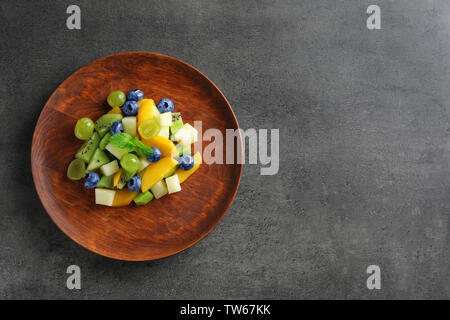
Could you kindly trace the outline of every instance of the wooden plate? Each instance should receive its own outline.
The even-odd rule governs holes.
[[[79,244],[99,254],[116,259],[137,261],[157,259],[175,254],[191,246],[207,235],[220,221],[230,206],[236,194],[242,173],[242,164],[203,164],[197,172],[182,184],[182,191],[153,201],[145,206],[130,205],[119,209],[95,205],[94,192],[83,187],[82,181],[70,181],[66,176],[67,167],[82,142],[75,138],[73,132],[77,118],[88,117],[94,120],[109,110],[106,101],[107,94],[114,90],[128,91],[135,88],[142,89],[147,98],[153,98],[156,102],[163,97],[169,97],[175,102],[176,110],[182,112],[183,120],[192,124],[194,120],[202,120],[203,133],[208,128],[220,128],[225,138],[225,129],[238,129],[238,123],[228,102],[221,92],[207,77],[191,66],[177,59],[159,54],[144,52],[131,52],[111,55],[92,62],[68,77],[53,93],[41,112],[34,133],[31,152],[31,160],[34,183],[42,203],[49,215],[62,231]],[[236,150],[242,147],[241,135],[236,140]],[[203,142],[203,149],[211,142]]]

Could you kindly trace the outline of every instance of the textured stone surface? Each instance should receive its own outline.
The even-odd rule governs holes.
[[[0,298],[219,298],[450,298],[449,262],[450,94],[450,4],[446,1],[377,1],[382,10],[382,30],[370,31],[365,28],[366,10],[371,1],[348,0],[286,1],[97,1],[77,0],[82,12],[82,31],[68,31],[65,25],[67,1],[0,1],[0,45],[1,141]],[[159,52],[180,58],[198,68],[214,81],[228,98],[243,128],[280,128],[280,170],[277,176],[260,176],[258,165],[246,165],[237,198],[224,219],[210,235],[192,248],[175,256],[155,262],[133,263],[109,260],[83,249],[64,235],[47,216],[35,192],[31,176],[29,155],[33,128],[43,105],[57,85],[79,67],[99,57],[117,52],[138,50]],[[78,264],[82,271],[82,291],[71,291],[65,288],[66,269],[69,264]],[[366,290],[366,267],[371,264],[380,265],[382,272],[382,291]]]

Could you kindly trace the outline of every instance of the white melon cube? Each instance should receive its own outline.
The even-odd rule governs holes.
[[[165,112],[167,113],[162,113],[160,116],[160,125],[163,126],[171,126],[172,124],[172,113],[170,112]]]
[[[174,137],[175,141],[176,141],[183,145],[189,145],[193,143],[192,138],[192,133],[189,129],[184,126],[182,128],[177,131],[174,135]]]
[[[137,134],[137,121],[135,116],[128,116],[130,117],[125,117],[122,119],[122,123],[124,131],[124,132],[129,134],[133,137],[135,137]]]
[[[118,148],[114,146],[112,146],[109,142],[108,145],[104,148],[107,150],[117,158],[120,160],[124,155],[128,153],[127,150]]]
[[[175,193],[181,191],[181,188],[178,176],[177,174],[174,175],[165,179],[166,185],[167,185],[167,189],[169,194]]]
[[[162,126],[160,131],[158,135],[159,136],[163,137],[167,139],[169,139],[170,134],[170,130],[168,126]]]
[[[153,102],[152,108],[153,118],[158,119],[159,119],[161,114],[159,110],[155,104]]]
[[[118,171],[119,171],[119,166],[117,160],[112,161],[100,167],[100,171],[103,175],[108,176],[110,176],[114,174]]]
[[[191,134],[191,139],[192,143],[194,143],[198,141],[198,132],[193,126],[188,123],[187,123],[183,125]]]
[[[113,205],[113,203],[115,195],[115,191],[113,190],[100,188],[96,188],[95,191],[95,203],[100,205],[111,206]]]
[[[159,199],[168,193],[168,190],[166,184],[162,179],[161,181],[160,181],[150,188],[150,189],[152,193],[155,197],[157,199]]]
[[[150,166],[150,160],[149,162],[146,158],[142,157],[138,159],[140,160],[140,166],[138,170],[138,172],[140,172],[145,169],[149,164]]]

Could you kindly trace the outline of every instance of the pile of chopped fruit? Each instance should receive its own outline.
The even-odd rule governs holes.
[[[142,90],[135,89],[126,94],[121,91],[112,91],[106,100],[112,109],[94,122],[88,118],[79,119],[76,124],[74,132],[77,138],[85,141],[69,165],[66,175],[72,180],[79,180],[84,178],[84,186],[91,189],[95,187],[95,203],[108,206],[127,206],[133,201],[138,205],[145,205],[154,198],[159,199],[165,195],[181,191],[181,184],[200,167],[202,159],[199,152],[192,156],[191,146],[198,140],[198,131],[188,123],[184,123],[180,112],[174,112],[175,106],[172,100],[163,97],[156,106],[152,99],[145,99]]]

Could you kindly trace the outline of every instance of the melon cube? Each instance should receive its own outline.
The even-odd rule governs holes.
[[[170,134],[170,130],[169,128],[171,127],[166,126],[162,126],[160,131],[158,135],[159,136],[163,137],[167,139],[169,139]],[[162,113],[161,116],[163,115]]]
[[[113,190],[100,188],[96,188],[95,191],[95,203],[100,205],[111,206],[113,205],[113,203],[115,195],[115,191]]]
[[[117,160],[114,160],[100,167],[100,172],[105,176],[110,176],[114,174],[118,171],[119,171],[119,166]]]
[[[124,131],[124,132],[129,134],[133,137],[135,137],[137,134],[137,120],[135,116],[128,116],[130,117],[125,117],[122,119],[122,123]]]
[[[155,197],[157,199],[159,199],[168,193],[168,191],[166,183],[162,180],[160,181],[150,188],[150,189],[152,193]]]
[[[160,125],[164,127],[165,126],[166,126],[170,127],[172,124],[172,113],[170,112],[165,112],[167,113],[162,113],[160,116]]]
[[[107,150],[113,155],[120,160],[124,155],[128,153],[126,149],[121,149],[114,146],[109,143],[108,144],[105,148]]]
[[[149,162],[146,158],[142,157],[141,157],[139,158],[140,162],[140,166],[138,170],[138,172],[139,172],[143,170],[149,165],[150,165],[150,160]]]
[[[165,179],[166,185],[167,185],[167,189],[169,194],[175,193],[181,191],[181,188],[178,176],[179,175],[175,174]]]

